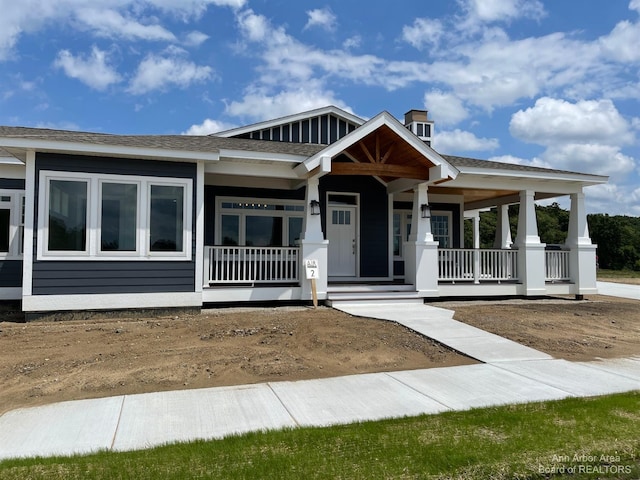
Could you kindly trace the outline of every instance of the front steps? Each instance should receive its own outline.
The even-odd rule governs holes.
[[[420,304],[424,303],[424,299],[419,296],[412,285],[392,284],[379,285],[345,284],[339,285],[329,285],[327,295],[326,305],[333,306],[338,303],[345,304],[378,302],[376,303],[413,303]]]

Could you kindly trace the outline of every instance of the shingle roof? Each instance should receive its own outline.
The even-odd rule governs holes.
[[[565,174],[577,174],[582,175],[582,173],[569,171],[552,169],[518,164],[491,161],[473,158],[445,155],[440,155],[453,166],[457,168],[462,168],[466,167],[471,168],[497,169],[518,172],[560,173]]]
[[[10,126],[0,126],[0,137],[15,138],[27,138],[37,140],[80,143],[99,145],[182,151],[187,152],[199,152],[214,153],[224,149],[277,154],[283,154],[310,157],[325,149],[326,145],[309,144],[221,137],[213,135],[201,136],[177,135],[122,135],[86,132]],[[447,155],[441,156],[455,168],[478,168],[492,170],[498,169],[525,173],[529,172],[584,175],[581,173],[530,166],[484,160],[472,158]]]
[[[36,140],[80,143],[138,148],[162,149],[199,152],[217,152],[222,149],[237,150],[306,156],[312,156],[326,147],[318,145],[302,144],[209,136],[165,135],[119,135],[85,132],[44,129],[23,127],[12,127],[0,126],[0,137],[19,138],[26,138]]]

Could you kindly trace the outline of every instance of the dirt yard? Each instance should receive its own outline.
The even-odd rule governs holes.
[[[150,318],[100,318],[88,320],[38,321],[26,323],[0,321],[0,413],[14,408],[68,400],[155,391],[326,377],[368,372],[437,367],[475,363],[471,360],[401,326],[388,322],[357,318],[327,308],[283,307],[284,308],[208,310],[201,314]],[[439,303],[435,305],[456,310],[456,318],[562,358],[577,360],[640,355],[640,302],[593,295],[582,303],[567,299],[519,300],[501,302]],[[2,319],[11,320],[11,315],[4,311]]]

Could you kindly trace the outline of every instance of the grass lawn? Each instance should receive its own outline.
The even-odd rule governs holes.
[[[626,270],[618,270],[598,269],[597,274],[597,279],[619,280],[640,279],[640,271]]]
[[[262,433],[255,433],[213,441],[179,444],[142,451],[121,453],[104,452],[80,457],[16,460],[0,462],[0,479],[159,479],[163,478],[286,479],[294,478],[349,479],[463,478],[467,479],[610,478],[631,479],[640,477],[640,392],[609,396],[499,407],[325,428],[308,428]]]

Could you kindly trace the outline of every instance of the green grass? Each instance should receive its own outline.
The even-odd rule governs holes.
[[[180,479],[203,478],[244,479],[381,479],[434,478],[496,479],[503,478],[535,479],[544,478],[640,478],[640,392],[609,396],[491,408],[325,428],[308,428],[243,435],[222,440],[172,445],[143,451],[120,453],[105,452],[79,457],[14,460],[0,462],[0,476],[3,480],[20,479],[148,479],[171,478]]]
[[[636,279],[640,278],[640,271],[628,270],[618,270],[598,269],[597,274],[598,279],[602,278],[613,279]]]

